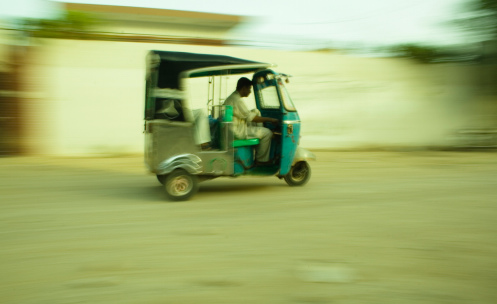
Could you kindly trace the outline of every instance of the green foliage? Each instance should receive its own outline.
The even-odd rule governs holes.
[[[48,38],[80,38],[93,27],[99,23],[98,19],[86,13],[77,11],[65,11],[59,18],[53,19],[24,19],[21,23],[21,30],[27,32],[31,37]]]
[[[419,45],[420,44],[400,44],[387,48],[387,52],[388,51],[399,57],[411,58],[420,62],[425,63],[429,63],[440,57],[441,55],[440,51],[435,47]]]
[[[495,0],[473,0],[470,5],[473,6],[474,10],[482,10],[491,11],[495,13],[497,13],[497,1]]]
[[[497,0],[471,0],[464,6],[462,15],[453,22],[467,32],[472,40],[481,41],[497,39]]]

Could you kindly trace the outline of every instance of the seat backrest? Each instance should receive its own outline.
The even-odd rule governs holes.
[[[258,145],[259,143],[259,139],[257,138],[249,138],[247,139],[242,139],[234,140],[233,143],[233,147],[237,147],[248,146]]]

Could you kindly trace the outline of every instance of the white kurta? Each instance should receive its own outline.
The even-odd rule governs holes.
[[[209,122],[207,112],[205,109],[194,109],[192,111],[195,123],[195,128],[194,137],[196,144],[202,144],[207,143],[211,141],[211,138]]]
[[[239,93],[235,91],[225,100],[224,104],[233,106],[233,125],[234,135],[236,139],[257,138],[259,139],[259,144],[256,149],[256,161],[265,162],[269,161],[269,156],[272,133],[270,130],[264,127],[259,127],[250,125],[255,116],[257,116],[255,112],[249,111]]]

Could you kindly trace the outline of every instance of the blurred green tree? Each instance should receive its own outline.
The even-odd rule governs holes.
[[[473,57],[476,58],[485,53],[488,58],[488,54],[493,54],[497,53],[496,45],[497,37],[497,0],[469,0],[462,6],[460,15],[449,23],[455,25],[468,34],[467,40],[467,44],[479,45],[477,53]],[[435,46],[430,46],[417,43],[406,43],[397,45],[390,46],[383,49],[395,56],[409,58],[425,63],[439,62],[441,58],[449,59],[450,61],[467,60],[471,58],[470,53],[476,52],[470,48],[466,50],[455,51],[449,47]],[[484,51],[483,52],[482,46],[486,46]],[[466,56],[463,55],[466,51]]]
[[[387,51],[391,53],[395,56],[402,57],[411,58],[420,62],[424,63],[428,63],[432,62],[436,59],[441,55],[438,47],[429,46],[413,43],[408,43],[406,44],[402,44],[396,45],[386,48]]]
[[[459,26],[464,30],[469,33],[469,39],[474,42],[493,40],[497,39],[497,0],[470,0],[463,6],[461,16],[454,20],[455,24]]]
[[[84,12],[74,11],[64,11],[58,18],[50,19],[40,19],[26,18],[21,20],[19,29],[30,37],[39,38],[59,38],[80,39],[85,37],[91,29],[100,23],[99,19],[92,15]]]

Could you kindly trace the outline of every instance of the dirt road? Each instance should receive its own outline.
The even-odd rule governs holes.
[[[0,302],[29,304],[88,303],[424,303],[497,303],[497,153],[420,152],[416,153],[368,152],[317,152],[318,161],[311,163],[313,175],[309,184],[302,188],[291,188],[276,178],[222,178],[202,183],[199,192],[189,202],[173,203],[166,201],[160,185],[153,176],[146,174],[141,158],[0,158]]]

